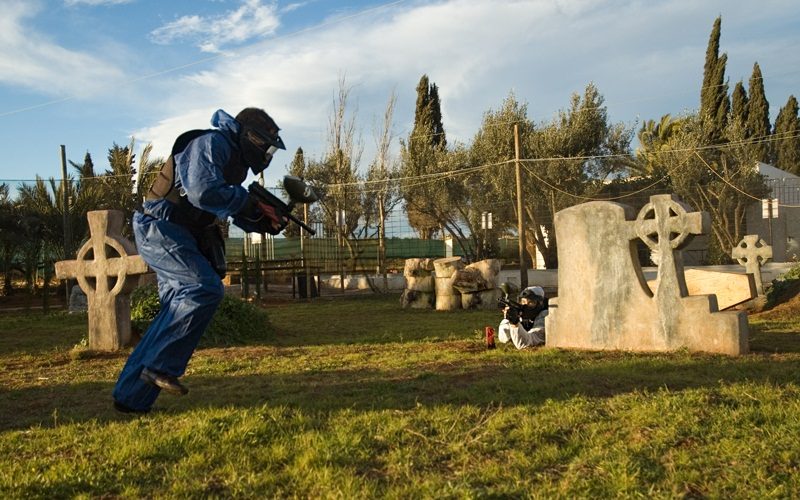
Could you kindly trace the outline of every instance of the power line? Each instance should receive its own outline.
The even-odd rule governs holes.
[[[465,175],[475,173],[495,167],[503,167],[514,162],[516,160],[505,160],[461,169],[429,173],[403,177],[392,177],[385,179],[364,180],[346,183],[333,183],[325,184],[324,187],[335,189],[358,186],[381,185],[391,182],[422,181],[416,184],[406,184],[407,188],[439,181],[443,178]],[[722,150],[782,140],[793,139],[800,137],[800,133],[787,133],[776,137],[774,134],[722,144],[663,150],[657,153],[662,154],[695,153],[712,150]],[[563,162],[578,161],[582,162],[613,159],[617,158],[634,160],[636,155],[628,153],[617,153],[613,154],[589,155],[567,157],[555,156],[540,158],[532,158],[520,159],[520,162],[528,164],[532,163]],[[100,181],[132,177],[127,174],[105,174],[76,179],[70,176],[66,181],[70,183],[78,183],[95,180]],[[19,182],[23,183],[34,182],[46,182],[54,180],[53,176],[48,178],[24,179],[0,179],[0,183]]]
[[[743,190],[729,182],[726,178],[721,175],[710,165],[697,153],[695,153],[698,157],[711,172],[715,175],[724,183],[736,191],[743,195],[756,201],[762,201],[762,198],[757,197]],[[800,208],[800,205],[777,204],[777,206],[785,208]]]
[[[337,184],[328,184],[329,187],[346,187],[400,181],[420,179],[430,179],[436,181],[443,177],[472,173],[493,167],[504,166],[512,163],[516,160],[507,160],[499,162],[486,164],[464,169],[411,176],[376,180],[361,181]],[[691,153],[698,151],[717,150],[728,149],[780,140],[791,139],[800,137],[800,133],[792,135],[783,135],[776,138],[772,135],[740,140],[724,144],[691,147],[658,151],[662,154]],[[560,161],[578,161],[582,162],[607,159],[622,158],[635,159],[635,155],[627,153],[617,153],[615,154],[591,155],[567,157],[552,157],[519,159],[524,163],[540,163]]]
[[[668,178],[670,174],[665,175],[656,181],[638,190],[614,197],[598,198],[583,196],[570,193],[555,186],[539,176],[529,167],[529,166],[525,165],[523,166],[529,174],[551,189],[560,193],[577,199],[581,199],[587,201],[612,201],[637,195],[650,189]]]
[[[388,182],[400,182],[410,180],[416,180],[431,179],[428,181],[406,186],[413,187],[436,181],[443,177],[457,176],[473,173],[493,167],[500,167],[511,163],[515,160],[506,160],[463,169],[443,171],[404,177],[393,177],[386,179],[365,180],[346,183],[331,183],[324,186],[331,188],[343,188],[353,186],[366,186],[372,184],[384,184]],[[792,135],[790,131],[780,134],[772,134],[729,142],[730,143],[676,149],[662,150],[658,152],[662,154],[683,153],[691,153],[699,151],[732,149],[733,148],[784,140],[792,139],[800,137],[800,133]],[[556,156],[552,157],[519,159],[524,163],[541,163],[557,161],[589,161],[620,158],[635,159],[636,154],[624,153],[592,155],[565,157]],[[104,180],[129,177],[128,174],[107,174],[98,176],[84,177],[78,179],[68,178],[67,182],[82,182],[92,180]],[[0,182],[35,182],[48,180],[41,178],[35,179],[0,179]]]

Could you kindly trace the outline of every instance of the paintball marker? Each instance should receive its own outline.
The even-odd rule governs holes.
[[[515,325],[519,323],[522,313],[523,305],[509,298],[509,296],[512,292],[511,287],[508,283],[502,283],[499,287],[503,293],[503,296],[498,299],[498,307],[501,309],[508,307],[508,311],[506,313],[506,317],[511,323]]]
[[[279,216],[284,216],[294,222],[311,235],[315,235],[316,231],[294,216],[291,212],[297,203],[312,203],[318,201],[319,198],[312,188],[301,178],[293,176],[284,176],[283,183],[284,188],[288,194],[290,199],[288,204],[284,202],[279,198],[271,193],[257,182],[252,182],[248,188],[250,195],[260,202],[266,204],[275,208]]]

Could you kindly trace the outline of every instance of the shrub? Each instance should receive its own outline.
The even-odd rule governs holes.
[[[272,336],[273,331],[267,315],[266,311],[233,296],[225,295],[210,324],[200,341],[200,347],[226,346],[267,339]],[[131,296],[131,324],[134,331],[142,335],[160,310],[157,287],[153,285],[147,285],[134,291]]]
[[[781,276],[772,281],[772,285],[766,292],[767,308],[773,307],[788,300],[796,295],[800,292],[800,265],[796,265],[787,272]]]
[[[160,304],[157,287],[156,285],[147,285],[135,289],[131,295],[131,327],[133,332],[140,336],[143,335],[150,323],[155,317],[160,309]]]

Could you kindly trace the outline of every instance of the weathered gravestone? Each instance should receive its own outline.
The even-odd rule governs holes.
[[[401,305],[405,308],[409,307],[414,308],[433,308],[435,299],[435,292],[433,272],[433,259],[425,258],[412,258],[405,261],[404,271],[405,287],[401,297]]]
[[[465,265],[461,257],[448,257],[433,260],[435,275],[435,309],[439,311],[448,311],[462,308],[462,303],[461,294],[454,286],[457,271],[463,269]]]
[[[89,348],[93,350],[117,350],[127,345],[131,339],[130,316],[130,292],[137,286],[138,278],[131,275],[144,274],[148,269],[144,261],[137,254],[135,245],[120,234],[123,224],[123,214],[119,211],[92,211],[87,214],[90,230],[90,238],[79,251],[75,261],[62,261],[56,263],[56,274],[59,279],[76,278],[82,290],[86,293],[88,301],[88,318]]]
[[[466,309],[497,309],[497,300],[501,294],[497,286],[497,276],[501,269],[501,262],[497,259],[486,259],[468,265],[462,269],[456,270],[453,277],[453,287],[461,294],[461,308]]]
[[[546,321],[546,345],[550,347],[644,351],[665,351],[686,348],[690,350],[738,355],[748,351],[748,326],[745,312],[719,312],[715,295],[688,296],[680,249],[688,244],[693,235],[706,233],[710,227],[709,214],[691,211],[671,195],[654,196],[635,218],[632,207],[612,202],[591,202],[569,208],[556,214],[555,225],[558,244],[559,275],[559,296],[550,301],[550,311]],[[659,248],[658,288],[652,291],[645,280],[637,255],[636,242],[639,238],[652,249]]]
[[[69,313],[82,313],[87,311],[88,307],[88,302],[86,294],[82,290],[79,285],[74,285],[71,289],[69,300],[69,304],[68,309]]]
[[[738,245],[732,249],[732,258],[737,259],[740,265],[744,266],[746,271],[754,276],[756,288],[758,295],[763,296],[764,292],[761,273],[761,266],[771,259],[773,255],[771,246],[766,244],[766,242],[757,235],[746,235]]]
[[[401,297],[401,307],[422,308],[430,308],[434,307],[438,310],[444,310],[484,308],[496,308],[500,292],[497,288],[496,280],[502,264],[498,259],[488,259],[465,266],[460,256],[440,259],[416,258],[406,259],[404,268],[405,288]]]

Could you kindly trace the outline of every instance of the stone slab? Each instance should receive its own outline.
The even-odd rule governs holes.
[[[687,287],[688,295],[715,295],[719,311],[725,310],[748,301],[756,297],[757,293],[754,275],[750,274],[710,271],[694,268],[685,270],[684,274]],[[651,291],[656,290],[658,286],[658,279],[650,279],[648,284]]]

